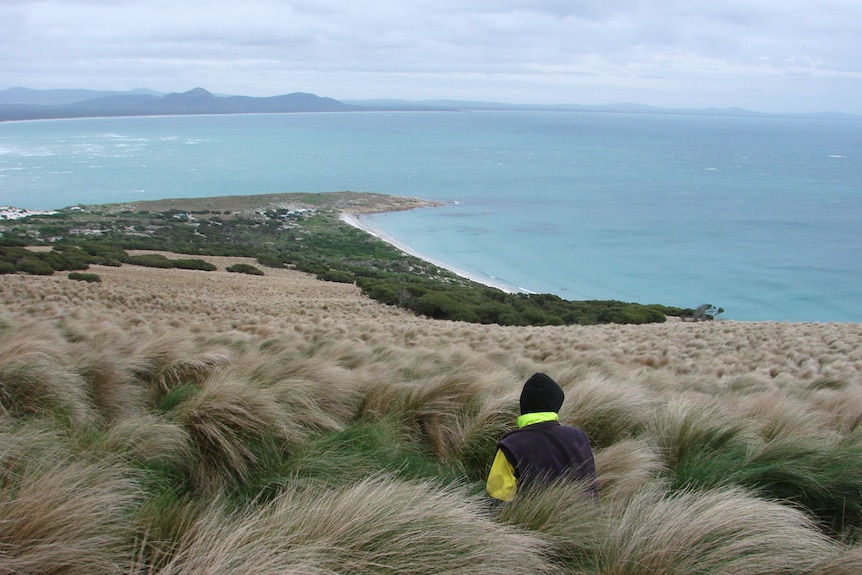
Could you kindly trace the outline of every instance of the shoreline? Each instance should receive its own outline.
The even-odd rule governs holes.
[[[362,214],[342,212],[339,216],[339,220],[353,227],[363,231],[407,254],[425,261],[468,280],[509,293],[532,293],[527,290],[499,281],[462,270],[423,255],[407,245],[398,241],[363,221]]]

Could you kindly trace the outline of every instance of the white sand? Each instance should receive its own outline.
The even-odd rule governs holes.
[[[352,213],[343,213],[338,217],[344,222],[386,242],[405,253],[430,263],[464,278],[489,287],[496,288],[508,293],[530,293],[526,291],[508,284],[467,272],[427,257],[408,246],[394,239],[382,232],[368,225],[367,221],[364,221],[361,215]]]

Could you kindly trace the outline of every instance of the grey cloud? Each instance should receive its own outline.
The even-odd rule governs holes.
[[[343,98],[379,94],[389,87],[393,98],[422,91],[429,97],[471,97],[493,93],[503,100],[536,101],[558,98],[578,102],[580,97],[607,98],[616,101],[650,97],[657,106],[672,101],[664,92],[690,91],[690,101],[745,106],[757,91],[783,89],[806,76],[821,83],[800,88],[817,94],[834,94],[830,81],[842,80],[842,87],[862,85],[858,64],[862,55],[862,40],[856,29],[862,14],[862,4],[852,0],[723,0],[611,1],[579,0],[383,0],[349,3],[338,0],[247,0],[241,3],[206,0],[57,0],[50,2],[4,0],[0,8],[0,66],[7,82],[47,87],[104,86],[105,79],[135,87],[152,80],[154,89],[181,89],[213,79],[210,89],[254,94],[298,80],[309,83],[301,88]]]

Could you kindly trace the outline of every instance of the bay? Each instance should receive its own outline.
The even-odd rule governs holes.
[[[568,299],[611,299],[693,307],[706,302],[722,307],[728,319],[791,321],[862,321],[859,299],[862,273],[862,121],[806,117],[503,111],[497,112],[357,113],[90,119],[0,124],[0,204],[36,209],[174,197],[353,190],[419,197],[447,202],[445,207],[375,215],[363,222],[422,256],[488,282],[531,292],[554,293]]]

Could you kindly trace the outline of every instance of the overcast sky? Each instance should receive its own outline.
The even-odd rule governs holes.
[[[0,89],[18,86],[34,88],[151,89],[167,92],[184,91],[199,86],[216,93],[268,96],[302,91],[343,100],[376,98],[485,100],[501,102],[593,104],[631,102],[668,107],[743,107],[755,110],[803,112],[834,110],[862,114],[862,0],[147,0],[0,0]]]

